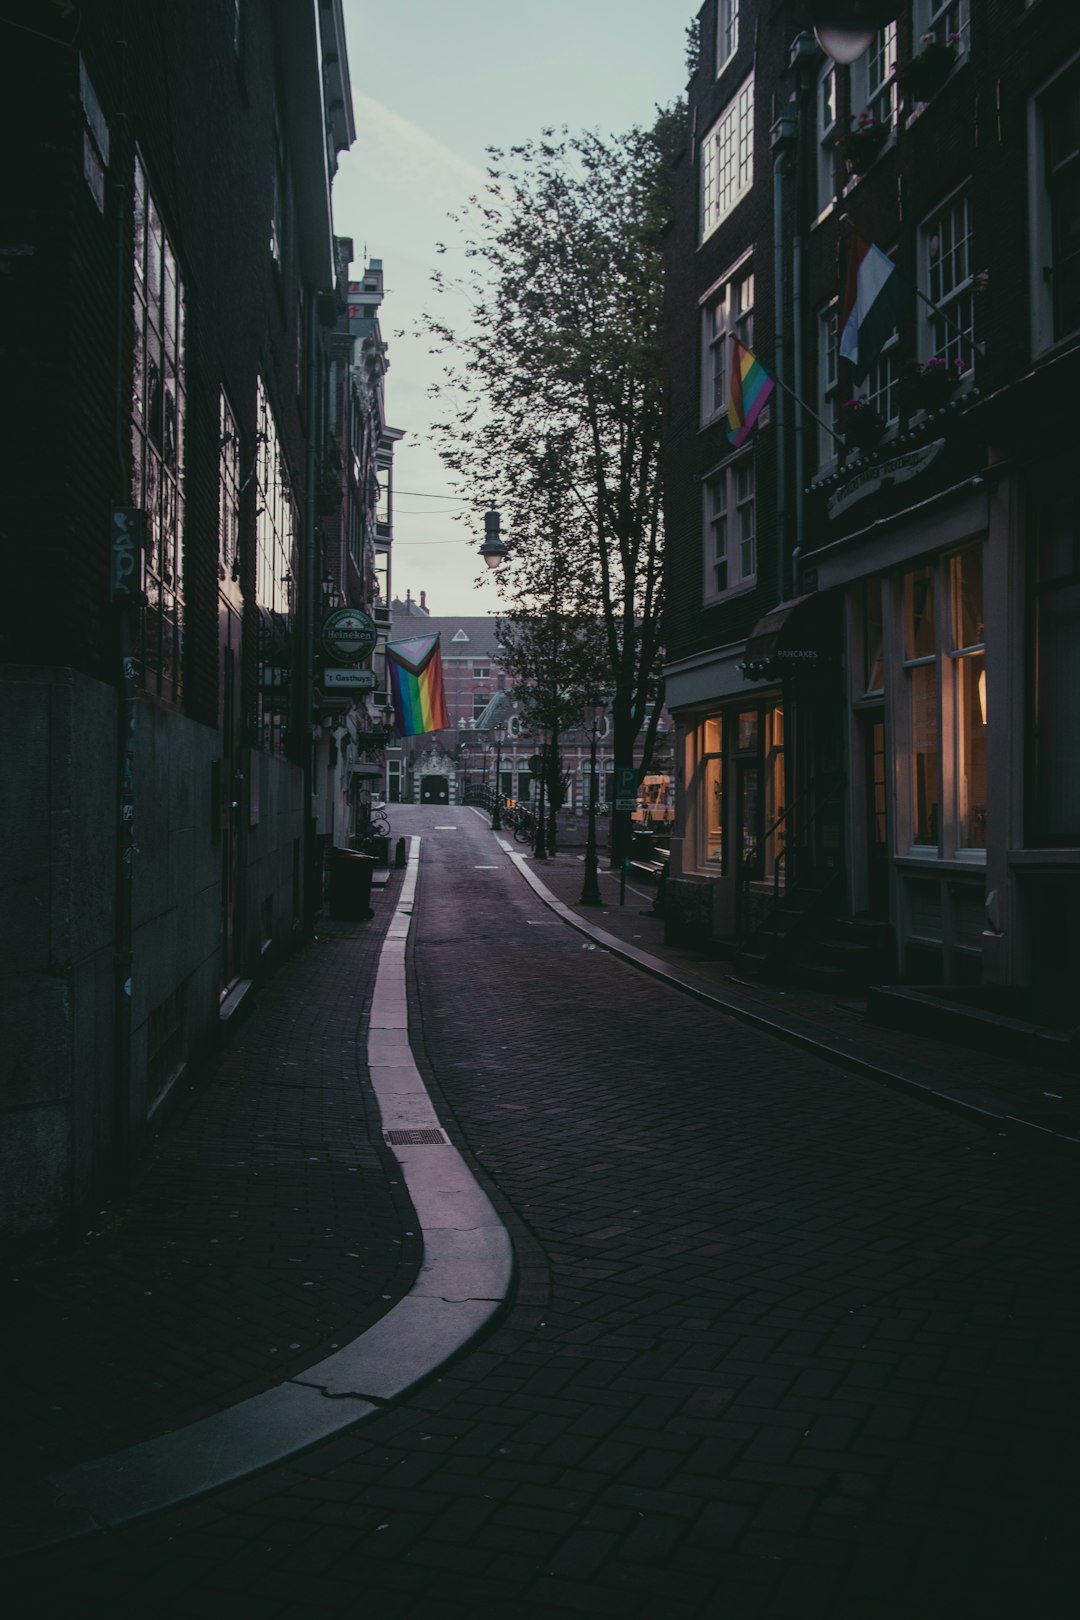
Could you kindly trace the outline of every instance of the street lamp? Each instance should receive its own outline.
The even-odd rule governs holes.
[[[607,705],[601,700],[594,700],[587,705],[586,718],[590,735],[590,782],[587,839],[583,888],[579,903],[584,906],[602,906],[602,898],[599,890],[596,835],[597,801],[597,742],[599,726]]]
[[[501,537],[499,511],[493,507],[486,511],[484,516],[485,528],[485,540],[478,549],[486,564],[492,568],[496,568],[504,562],[509,554],[509,549]]]
[[[502,802],[500,770],[501,766],[501,747],[504,731],[504,726],[501,722],[494,727],[496,742],[495,777],[495,795],[492,813],[491,831],[501,831],[501,814]]]

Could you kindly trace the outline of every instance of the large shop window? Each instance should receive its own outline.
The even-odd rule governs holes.
[[[134,208],[134,326],[131,437],[132,449],[132,503],[146,512],[146,605],[142,611],[138,657],[145,690],[178,704],[183,693],[182,656],[184,621],[184,444],[186,420],[185,298],[183,281],[172,243],[165,229],[140,160],[136,157]]]
[[[1031,786],[1027,822],[1027,841],[1041,846],[1080,847],[1080,678],[1080,514],[1073,496],[1047,502],[1039,516],[1036,559],[1034,661],[1031,685]]]
[[[702,789],[703,799],[699,821],[701,833],[700,864],[715,869],[723,866],[723,722],[720,715],[704,721],[702,740]]]
[[[926,565],[904,575],[902,599],[903,625],[902,663],[904,668],[911,852],[953,857],[986,849],[987,765],[986,746],[987,700],[984,653],[982,554],[977,546],[951,557],[943,566]]]

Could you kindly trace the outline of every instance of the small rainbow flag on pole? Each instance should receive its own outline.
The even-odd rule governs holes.
[[[439,633],[387,644],[387,670],[395,716],[395,735],[410,736],[448,729],[451,723],[445,700]]]
[[[728,438],[735,447],[744,443],[774,387],[774,380],[749,349],[742,344],[737,337],[732,336],[732,355],[727,412],[729,425]]]

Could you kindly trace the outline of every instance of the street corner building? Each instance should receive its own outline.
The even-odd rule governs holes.
[[[248,985],[295,941],[319,899],[318,857],[337,709],[356,706],[316,669],[316,632],[330,602],[371,608],[389,585],[378,478],[400,434],[377,423],[376,442],[343,456],[344,361],[360,344],[375,394],[386,366],[376,324],[382,262],[349,288],[350,242],[334,237],[330,193],[338,156],[355,139],[341,0],[277,0],[190,6],[112,2],[89,6],[7,8],[2,41],[6,147],[3,247],[6,584],[2,608],[4,970],[0,992],[0,1245],[20,1253],[63,1242],[146,1142],[179,1075],[213,1045]],[[359,519],[349,503],[349,479],[370,450]]]
[[[1072,462],[1080,363],[1080,263],[1075,252],[1080,151],[1080,13],[1065,3],[983,5],[971,0],[895,0],[849,8],[863,35],[841,38],[844,6],[715,0],[702,7],[666,254],[666,699],[677,725],[677,807],[667,904],[669,934],[730,946],[743,971],[760,979],[801,973],[820,983],[890,986],[910,1011],[932,1004],[1072,1035],[1080,937],[1071,921],[1080,888],[1080,532]],[[748,433],[732,431],[748,352],[775,385]]]

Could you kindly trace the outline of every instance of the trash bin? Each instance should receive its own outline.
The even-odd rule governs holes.
[[[334,847],[330,854],[329,875],[329,914],[332,919],[353,920],[369,920],[374,914],[370,902],[372,879],[375,863],[373,856]]]

